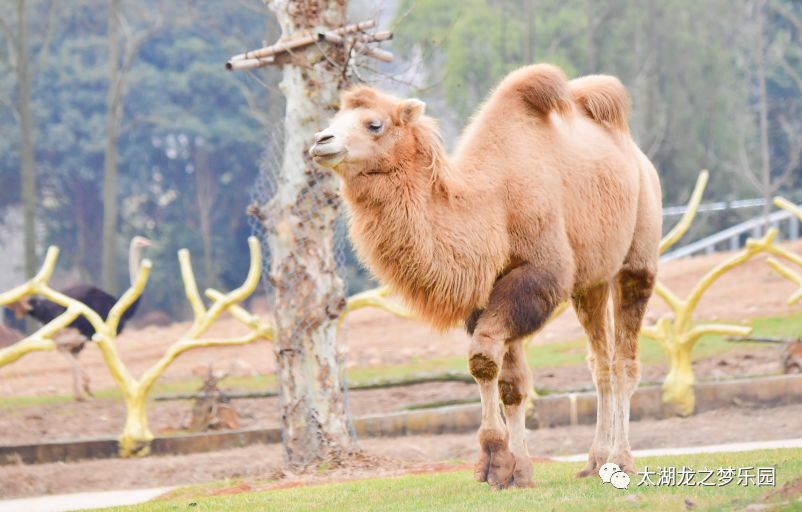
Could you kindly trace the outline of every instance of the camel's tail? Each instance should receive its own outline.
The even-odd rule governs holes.
[[[593,119],[600,123],[623,133],[629,133],[628,118],[630,107],[630,101],[626,89],[618,79],[612,76],[604,75],[591,75],[571,80],[569,86],[575,103]]]
[[[526,104],[540,115],[548,115],[552,110],[563,115],[571,112],[573,103],[566,76],[560,68],[549,64],[537,64],[524,67],[510,74],[500,88],[508,87],[524,100]]]

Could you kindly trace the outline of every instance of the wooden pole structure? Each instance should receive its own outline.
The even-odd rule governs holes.
[[[382,31],[371,33],[364,32],[375,27],[375,20],[369,20],[323,31],[307,30],[302,31],[299,35],[281,40],[271,45],[232,56],[225,64],[226,70],[237,71],[260,68],[271,65],[282,65],[290,58],[294,52],[303,52],[316,43],[325,42],[333,46],[338,46],[383,62],[389,62],[393,61],[393,55],[388,51],[370,47],[369,44],[382,42],[392,39],[392,32]],[[350,56],[346,56],[346,65]]]

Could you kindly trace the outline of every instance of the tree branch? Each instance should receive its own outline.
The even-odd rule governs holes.
[[[36,58],[36,63],[37,67],[41,68],[45,60],[49,54],[49,48],[52,40],[54,29],[56,13],[58,5],[58,0],[52,0],[49,7],[42,44]]]
[[[11,113],[14,119],[15,123],[19,124],[19,112],[15,105],[13,104],[7,99],[1,96],[0,97],[0,104],[8,109]]]
[[[770,0],[769,3],[772,9],[779,14],[794,26],[798,33],[802,38],[802,20],[796,16],[794,12],[780,1],[778,0]]]
[[[16,70],[17,62],[16,42],[12,30],[2,17],[0,17],[0,33],[1,31],[6,42],[7,52],[9,66],[12,70]]]
[[[774,194],[781,188],[790,182],[794,172],[798,168],[802,154],[802,136],[800,136],[784,115],[780,115],[779,120],[788,142],[788,158],[785,166],[781,174],[772,181],[770,194]]]
[[[738,146],[738,151],[741,167],[736,169],[739,175],[746,178],[758,193],[764,194],[763,185],[758,179],[755,172],[752,168],[746,148],[746,136],[742,129],[740,136],[741,142]]]

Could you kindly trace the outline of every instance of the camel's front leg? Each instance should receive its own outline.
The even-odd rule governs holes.
[[[480,387],[482,406],[482,421],[479,432],[481,452],[475,471],[476,478],[499,488],[515,485],[528,486],[531,481],[531,460],[526,449],[523,400],[528,392],[529,377],[520,340],[541,328],[564,295],[555,274],[524,264],[509,271],[496,281],[485,310],[477,312],[465,321],[472,338],[469,354],[469,368]],[[504,426],[499,413],[499,384],[509,425]],[[506,353],[509,360],[504,361]]]
[[[531,373],[527,364],[522,339],[508,342],[499,381],[499,390],[509,433],[509,447],[515,459],[515,469],[513,475],[513,484],[517,487],[530,487],[532,483],[532,464],[526,441],[526,429],[525,425],[526,411],[526,401],[532,388],[531,381]]]
[[[486,481],[492,486],[502,488],[510,485],[515,467],[515,459],[508,448],[509,435],[500,415],[498,379],[505,347],[504,340],[491,336],[484,332],[477,331],[473,337],[469,353],[469,370],[479,385],[482,409],[482,418],[478,436],[481,450],[475,468],[475,478],[479,481]]]

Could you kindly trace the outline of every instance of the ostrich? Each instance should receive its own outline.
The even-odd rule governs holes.
[[[84,401],[84,392],[93,397],[89,384],[89,377],[80,365],[78,357],[86,342],[90,341],[96,330],[86,318],[81,315],[57,336],[58,351],[65,356],[72,366],[73,378],[73,390],[76,401]],[[91,285],[80,284],[63,289],[62,293],[83,303],[105,319],[116,302],[116,298],[104,291]],[[9,305],[19,320],[28,315],[43,324],[46,324],[64,312],[64,307],[48,300],[36,297],[27,297]],[[129,269],[130,283],[133,285],[140,263],[142,250],[150,245],[150,240],[136,235],[130,242],[129,251]],[[136,312],[140,298],[136,299],[121,317],[117,329],[117,334],[122,331],[126,323]],[[82,387],[78,385],[80,378]]]

